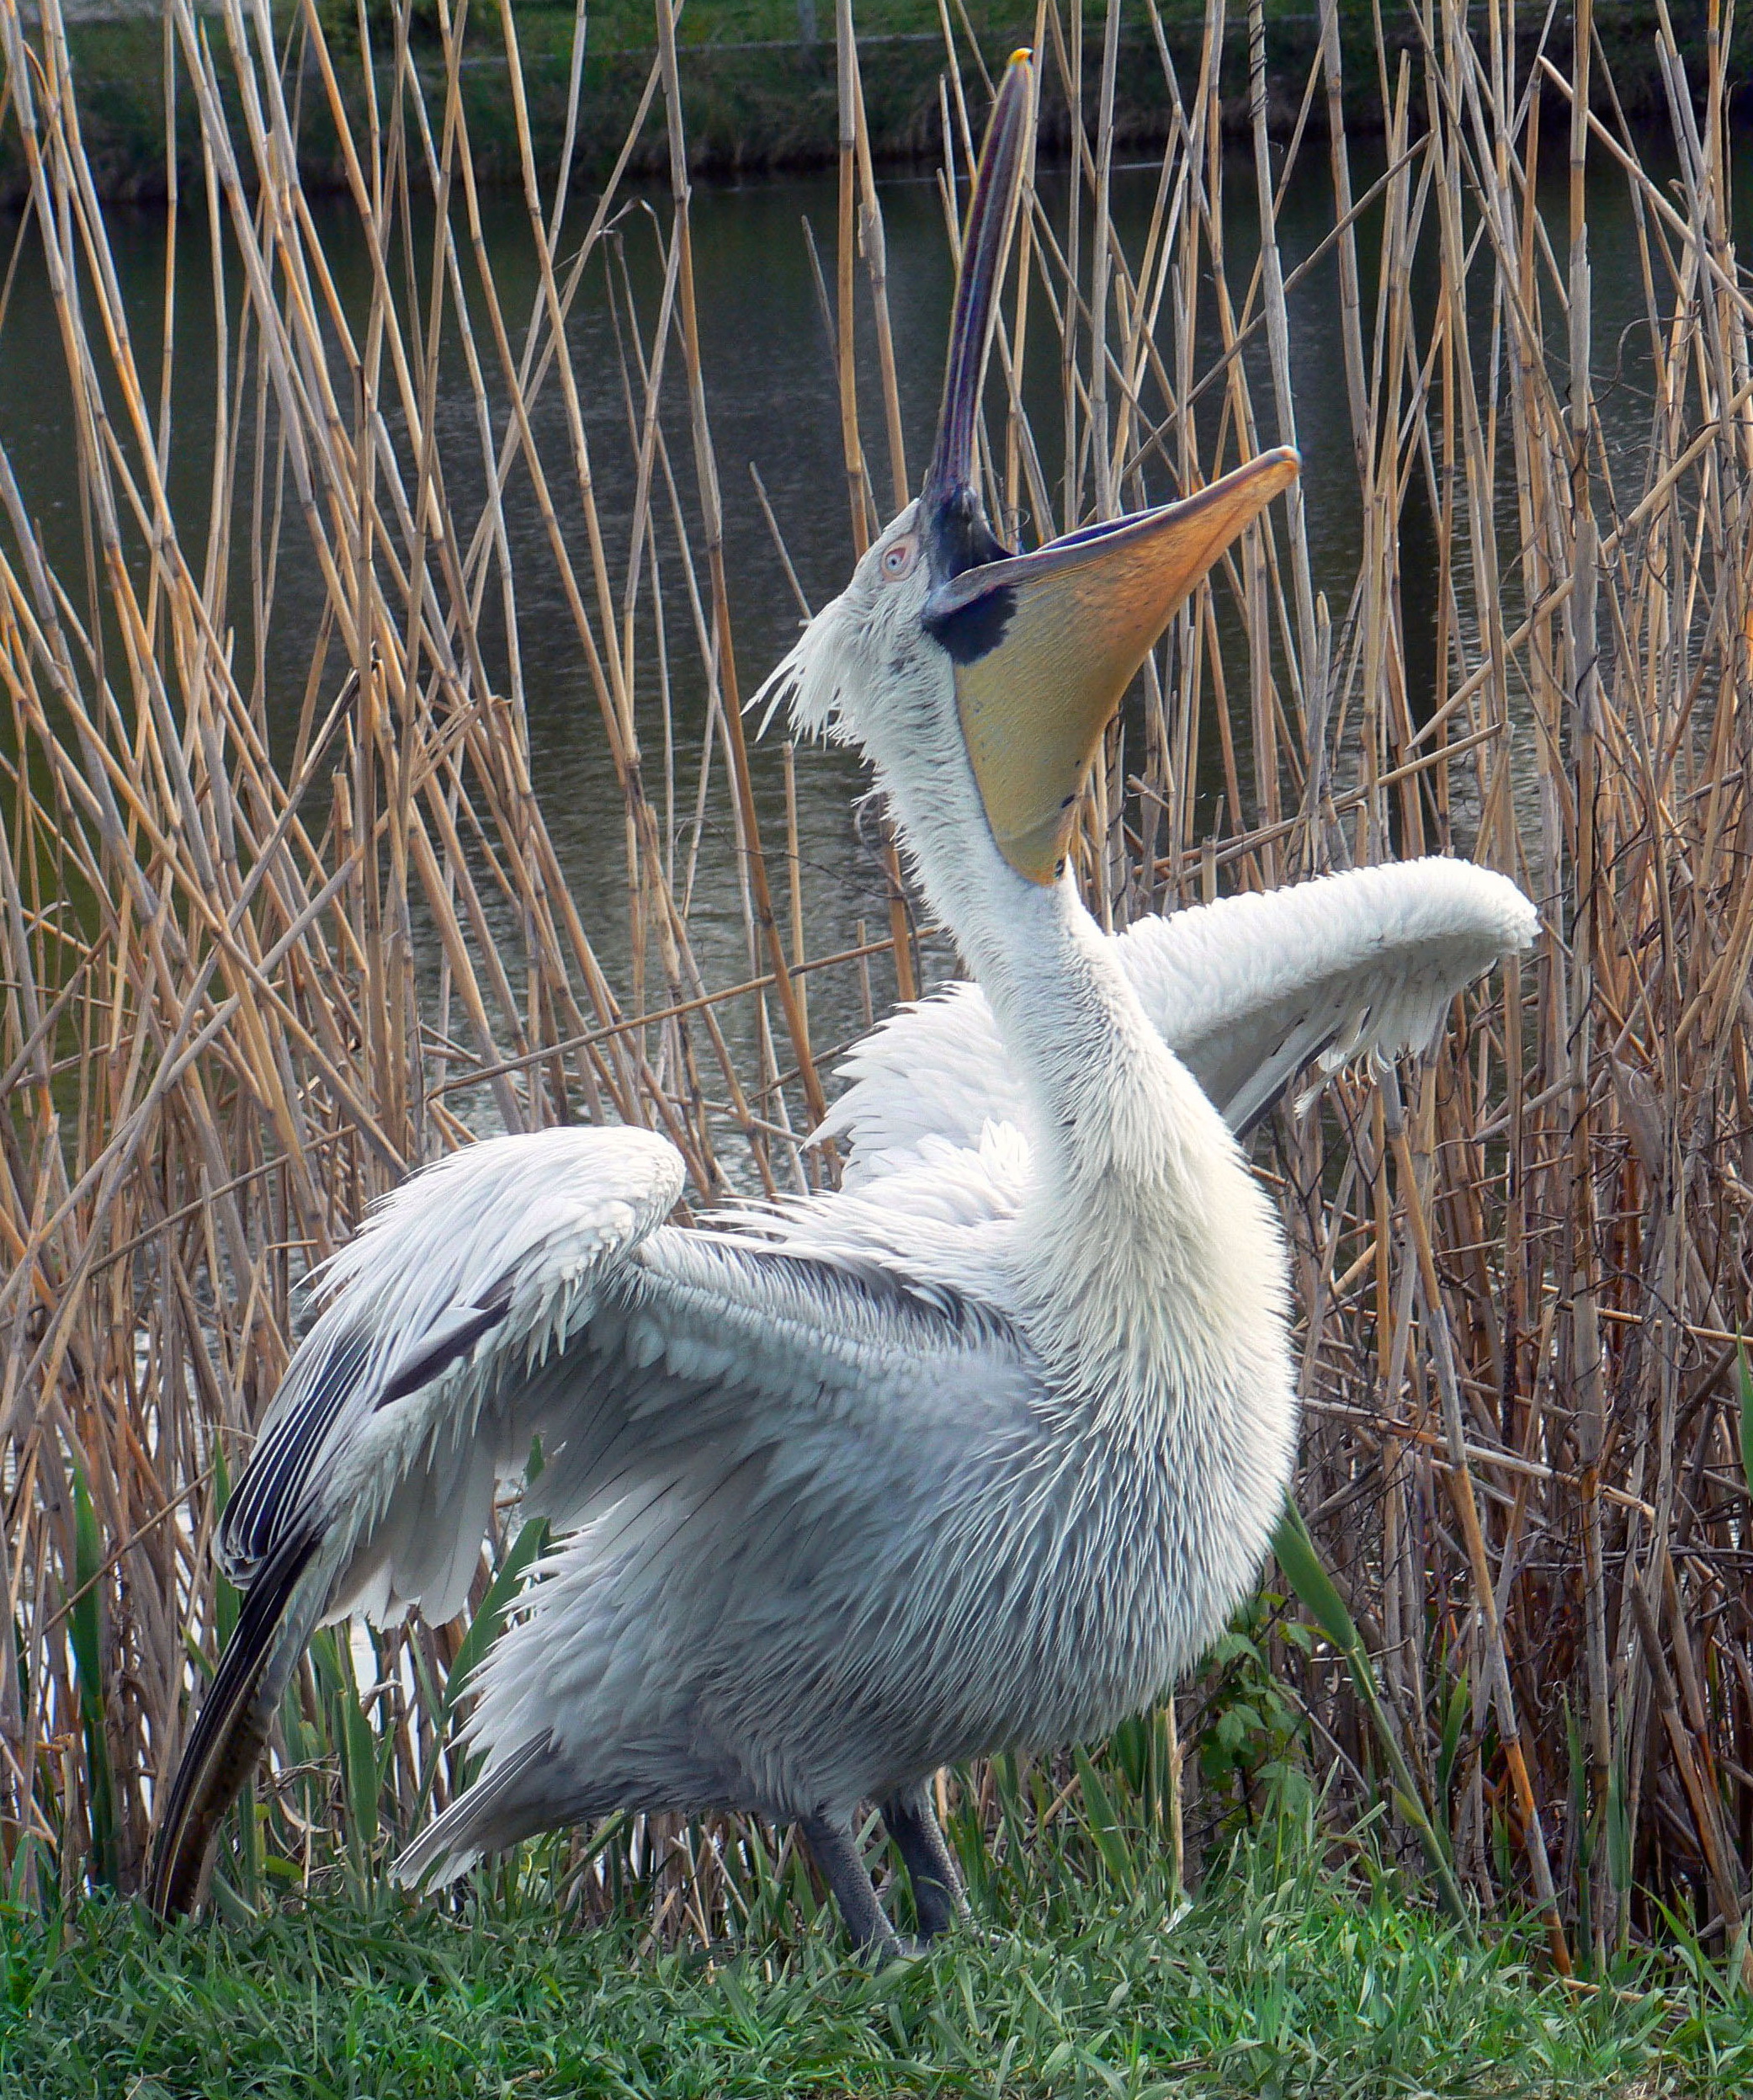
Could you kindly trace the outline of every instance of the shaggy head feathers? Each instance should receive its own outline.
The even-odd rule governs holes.
[[[883,706],[873,712],[870,695],[880,690],[884,703],[895,697],[891,679],[936,658],[943,666],[943,686],[948,690],[948,657],[921,625],[932,580],[922,554],[904,577],[886,573],[896,550],[916,539],[919,505],[916,500],[893,518],[861,559],[843,592],[814,616],[794,647],[764,683],[751,705],[764,709],[762,728],[779,704],[785,704],[796,736],[859,744],[875,754]]]

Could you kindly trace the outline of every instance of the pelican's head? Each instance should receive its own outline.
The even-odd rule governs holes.
[[[1053,885],[1063,873],[1078,792],[1129,683],[1179,603],[1230,542],[1298,472],[1298,455],[1287,447],[1262,455],[1187,499],[1074,531],[1028,554],[1013,554],[992,532],[977,486],[976,433],[982,377],[1029,149],[1033,96],[1030,55],[1020,51],[1011,60],[988,127],[965,231],[936,448],[920,497],[890,523],[860,561],[846,590],[814,619],[769,688],[789,689],[797,727],[858,742],[872,759],[930,880],[934,832],[965,843],[970,821],[982,823],[1010,870],[1033,885]]]

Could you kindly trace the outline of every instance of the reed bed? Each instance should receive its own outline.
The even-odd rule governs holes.
[[[1305,502],[1297,494],[1251,533],[1183,610],[1140,683],[1085,799],[1077,869],[1095,909],[1118,925],[1218,891],[1443,849],[1496,865],[1538,901],[1538,947],[1459,1003],[1444,1041],[1397,1071],[1350,1075],[1259,1147],[1293,1247],[1306,1410],[1300,1505],[1260,1602],[1171,1709],[1079,1758],[943,1784],[959,1840],[1003,1850],[1049,1825],[1094,1870],[1129,1873],[1129,1847],[1185,1846],[1186,1870],[1287,1786],[1315,1789],[1336,1841],[1361,1814],[1443,1890],[1490,1915],[1533,1908],[1556,1964],[1596,1970],[1676,1920],[1748,1981],[1748,1861],[1753,1855],[1752,1385],[1736,1353],[1749,1316],[1753,309],[1732,246],[1728,89],[1730,16],[1709,0],[1708,64],[1689,77],[1660,5],[1657,52],[1671,98],[1667,134],[1633,136],[1620,116],[1587,0],[1538,38],[1504,1],[1425,0],[1378,42],[1385,149],[1347,139],[1336,6],[1286,136],[1270,136],[1262,0],[1247,35],[1213,1],[1193,77],[1156,37],[1168,137],[1141,244],[1121,239],[1111,209],[1120,6],[1017,20],[1039,55],[1045,134],[1065,139],[1070,173],[1026,211],[989,401],[994,510],[1037,534],[1209,479],[1263,445],[1299,440],[1298,346],[1288,306],[1300,269],[1336,284],[1359,529],[1355,575],[1317,590]],[[229,1481],[299,1332],[297,1285],[409,1168],[486,1129],[636,1122],[682,1149],[692,1204],[831,1181],[837,1163],[807,1135],[834,1086],[807,992],[837,977],[879,1010],[932,973],[892,856],[885,919],[846,953],[821,953],[800,881],[789,751],[751,749],[742,704],[765,664],[740,663],[704,367],[675,23],[656,0],[656,50],[637,131],[587,208],[567,168],[522,170],[529,242],[516,297],[501,290],[484,235],[459,84],[475,57],[518,68],[516,10],[438,1],[435,40],[417,54],[405,11],[359,24],[369,76],[327,7],[165,1],[166,109],[199,115],[199,180],[178,183],[157,297],[166,346],[181,305],[205,297],[218,346],[199,500],[173,502],[171,348],[141,350],[83,152],[59,0],[0,7],[8,109],[30,171],[29,207],[8,236],[47,275],[70,401],[65,493],[82,555],[56,565],[10,463],[0,455],[0,1444],[8,1608],[0,1624],[0,1844],[16,1901],[138,1885],[151,1819],[235,1599],[208,1546]],[[483,1560],[469,1620],[318,1640],[220,1865],[220,1901],[242,1904],[327,1876],[366,1879],[459,1775],[449,1725],[534,1544],[513,1508]],[[501,1872],[552,1874],[589,1915],[631,1900],[660,1938],[782,1931],[814,1912],[807,1869],[789,1845],[735,1821],[576,1832]],[[850,0],[838,7],[842,152],[822,387],[838,390],[849,559],[910,487]],[[569,892],[532,782],[519,606],[555,585],[576,636],[582,734],[619,788],[625,922],[586,924]],[[1617,184],[1635,217],[1636,318],[1616,346],[1596,340],[1589,204]],[[299,174],[302,127],[332,125],[368,281],[343,297]],[[947,240],[990,90],[986,64],[946,10],[942,166]],[[691,869],[712,826],[734,837],[745,969],[708,970]],[[618,266],[639,136],[667,140],[667,195],[651,196],[655,297]],[[631,517],[598,503],[587,388],[612,387],[636,482]],[[621,324],[621,368],[573,368],[564,332],[583,286],[608,285]],[[1331,195],[1331,232],[1294,271],[1278,238],[1293,185]],[[305,665],[296,736],[270,735],[271,667]],[[288,636],[283,572],[314,565],[321,614]],[[1631,384],[1633,443],[1601,416],[1602,374]],[[209,278],[192,294],[178,227],[199,230]],[[459,364],[473,426],[436,412]],[[507,492],[539,521],[514,549]]]

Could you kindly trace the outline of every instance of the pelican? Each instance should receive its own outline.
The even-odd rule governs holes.
[[[1434,989],[1392,1002],[1399,968],[1341,948],[1327,991],[1281,968],[1265,1008],[1246,971],[1203,975],[1198,945],[1165,921],[1182,970],[1150,972],[1093,924],[1064,869],[1076,797],[1107,721],[1175,606],[1230,540],[1295,476],[1294,455],[1269,452],[1187,499],[1012,555],[990,530],[974,478],[980,382],[1028,148],[1032,72],[1020,52],[1003,78],[969,205],[937,447],[921,496],[886,528],[778,674],[799,729],[831,729],[869,754],[929,901],[951,930],[979,990],[898,1018],[858,1078],[853,1185],[838,1193],[685,1227],[667,1222],[684,1187],[680,1156],[644,1130],[580,1127],[478,1142],[412,1176],[327,1266],[321,1314],[295,1353],[220,1525],[219,1555],[247,1598],[167,1794],[148,1893],[167,1915],[201,1900],[218,1823],[258,1758],[290,1674],[316,1626],[358,1610],[384,1624],[416,1606],[438,1623],[462,1608],[499,1484],[544,1455],[524,1503],[562,1539],[480,1672],[470,1730],[483,1768],[397,1862],[399,1879],[432,1886],[533,1833],[616,1810],[741,1810],[798,1826],[858,1948],[881,1958],[898,1947],[853,1835],[860,1805],[875,1803],[909,1874],[922,1938],[953,1925],[967,1906],[927,1789],[947,1762],[1094,1738],[1163,1694],[1251,1588],[1283,1502],[1297,1432],[1282,1232],[1220,1110],[1175,1050],[1177,984],[1202,1005],[1203,1042],[1256,1069],[1213,1080],[1232,1105],[1256,1103],[1297,1065],[1429,1018]],[[965,1115],[936,1108],[902,1132],[891,1097],[896,1039],[946,1028],[985,1033]],[[1320,945],[1322,888],[1309,886],[1303,937]]]

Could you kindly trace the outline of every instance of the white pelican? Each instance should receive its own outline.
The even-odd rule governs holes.
[[[749,1811],[799,1825],[858,1945],[882,1954],[896,1945],[853,1837],[858,1805],[876,1802],[911,1875],[921,1933],[943,1930],[965,1906],[926,1787],[943,1764],[1017,1746],[1049,1748],[1098,1735],[1163,1693],[1250,1588],[1283,1503],[1296,1431],[1281,1233],[1219,1111],[1164,1042],[1127,969],[1062,875],[1072,805],[1095,747],[1144,654],[1198,574],[1297,471],[1294,455],[1268,454],[1195,497],[1012,557],[990,533],[973,482],[980,375],[1027,146],[1030,69],[1019,53],[1001,87],[970,209],[937,452],[922,497],[889,526],[784,667],[798,720],[856,739],[874,761],[922,882],[978,981],[1009,1077],[1008,1124],[916,1132],[863,1188],[693,1230],[666,1225],[684,1179],[673,1148],[641,1130],[571,1129],[481,1142],[412,1177],[327,1267],[325,1308],[295,1355],[221,1525],[220,1554],[247,1599],[167,1794],[149,1893],[163,1912],[199,1901],[220,1819],[258,1758],[290,1672],[315,1625],[353,1611],[444,1620],[463,1605],[499,1479],[520,1475],[537,1437],[546,1462],[526,1502],[568,1535],[482,1669],[472,1730],[485,1768],[398,1863],[403,1879],[444,1879],[534,1832],[619,1809]],[[1210,1033],[1244,1045],[1258,987],[1230,975],[1206,987]],[[1305,1056],[1369,1002],[1353,972]]]

